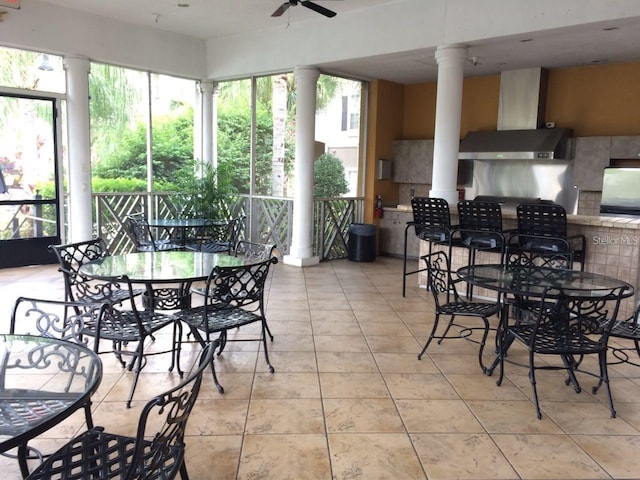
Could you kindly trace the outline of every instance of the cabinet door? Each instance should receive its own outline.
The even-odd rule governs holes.
[[[604,167],[609,166],[611,155],[611,137],[576,137],[574,161],[574,182],[580,191],[601,191],[602,187]]]
[[[640,136],[613,136],[611,142],[611,159],[640,159]]]
[[[430,184],[432,177],[433,155],[433,140],[397,140],[393,142],[393,181],[400,183]]]
[[[413,221],[413,214],[409,212],[400,212],[385,210],[383,218],[379,221],[379,247],[380,253],[398,256],[402,256],[404,251],[404,235],[407,222]],[[408,256],[417,257],[419,252],[418,244],[418,240],[412,228],[408,233]]]

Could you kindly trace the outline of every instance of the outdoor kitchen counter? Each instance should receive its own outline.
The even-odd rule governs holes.
[[[584,235],[586,240],[586,255],[585,270],[606,275],[631,283],[636,289],[634,296],[626,299],[621,307],[620,317],[624,318],[632,314],[640,297],[638,291],[640,284],[640,218],[576,215],[567,215],[568,235]],[[454,249],[452,261],[452,267],[454,271],[467,264],[467,249]],[[412,220],[412,214],[410,206],[399,205],[395,208],[385,208],[385,215],[391,216],[395,214],[401,217],[406,217],[408,222]],[[516,228],[516,211],[503,211],[503,230]],[[483,258],[484,252],[480,252],[475,263],[495,263],[496,258]],[[428,243],[420,240],[419,255],[428,254]],[[451,210],[451,218],[452,224],[457,224],[457,211],[454,206]],[[418,281],[420,286],[426,285],[426,277],[418,274]],[[404,232],[404,227],[395,226],[400,229]],[[410,277],[409,281],[415,281]]]

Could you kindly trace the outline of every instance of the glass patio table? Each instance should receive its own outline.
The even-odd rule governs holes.
[[[226,225],[229,222],[222,220],[216,220],[201,218],[157,218],[148,220],[148,226],[156,228],[162,228],[166,230],[177,230],[179,241],[181,245],[186,245],[186,232],[191,229],[199,231],[208,226]]]
[[[621,280],[600,274],[584,271],[565,269],[516,265],[492,264],[468,265],[457,270],[459,277],[470,284],[497,292],[502,295],[511,295],[515,298],[516,304],[523,304],[524,299],[540,299],[547,289],[551,288],[565,296],[577,296],[591,298],[603,297],[615,290],[626,287],[623,299],[632,296],[634,292],[633,286]],[[498,331],[502,333],[506,332],[508,317],[507,306],[504,300]],[[487,374],[491,375],[499,360],[499,355],[487,370]],[[500,345],[499,350],[505,353],[510,345]],[[549,294],[546,298],[558,298],[558,294]],[[498,333],[498,341],[502,340]]]
[[[55,338],[26,335],[9,335],[1,334],[0,339],[0,453],[18,447],[18,460],[23,476],[28,475],[27,458],[29,450],[28,441],[50,429],[80,409],[88,406],[91,396],[99,386],[102,376],[102,363],[97,354],[85,346]]]
[[[127,275],[132,283],[140,283],[146,286],[148,299],[153,298],[155,303],[166,303],[169,307],[184,308],[188,307],[189,291],[192,282],[206,280],[213,268],[217,266],[239,266],[244,265],[244,261],[241,257],[237,257],[226,254],[189,251],[163,251],[161,252],[143,252],[108,256],[82,265],[79,270],[81,274],[91,278],[107,280]],[[175,289],[154,289],[154,285],[178,283],[179,287]],[[162,298],[166,295],[172,298]]]

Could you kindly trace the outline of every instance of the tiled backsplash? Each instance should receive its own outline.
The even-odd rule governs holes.
[[[579,196],[578,205],[578,209],[577,213],[580,215],[586,215],[599,216],[600,214],[601,192],[593,191],[581,191]]]
[[[412,197],[428,197],[431,186],[430,184],[406,184],[402,183],[404,184],[399,184],[399,204],[410,204]]]

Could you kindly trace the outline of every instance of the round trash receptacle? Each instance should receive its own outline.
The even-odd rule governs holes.
[[[351,223],[349,227],[349,236],[347,244],[347,259],[360,262],[370,262],[375,260],[376,254],[376,224]]]

